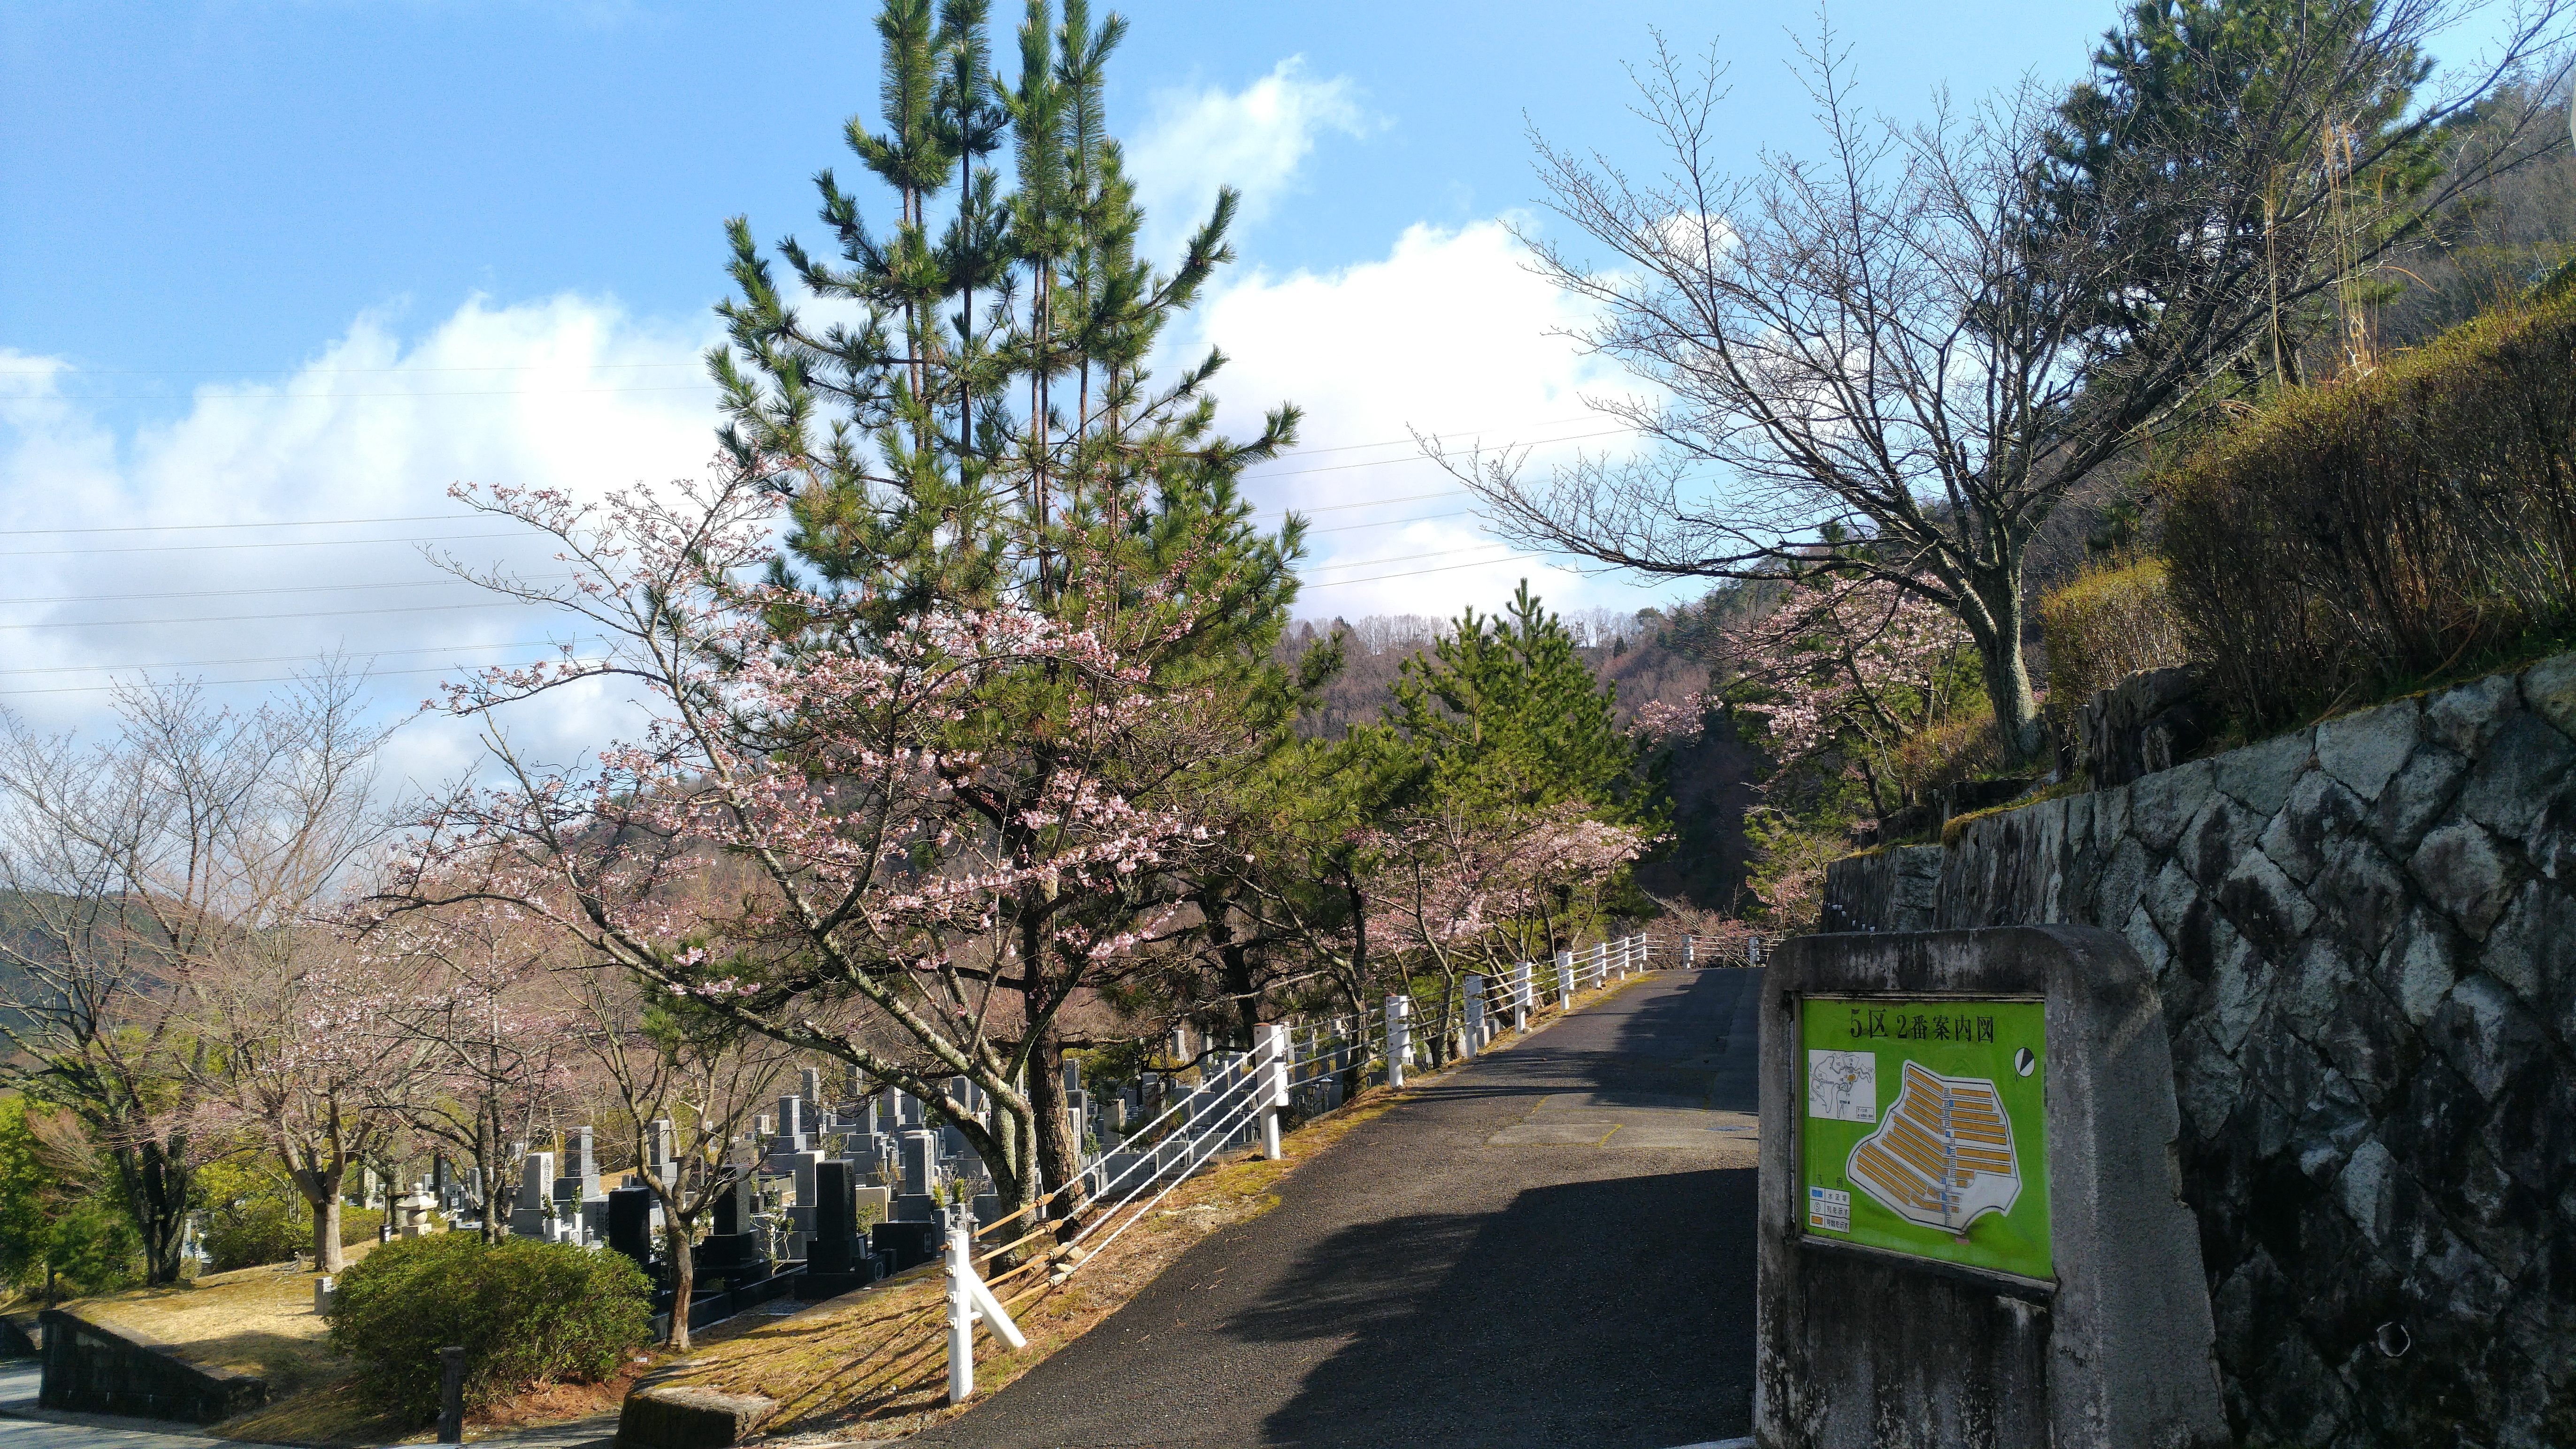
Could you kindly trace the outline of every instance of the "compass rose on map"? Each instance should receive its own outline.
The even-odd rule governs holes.
[[[1938,1075],[1909,1060],[1903,1064],[1903,1084],[1882,1125],[1853,1148],[1844,1170],[1851,1181],[1888,1210],[1917,1225],[1963,1234],[1980,1215],[2007,1212],[2020,1194],[2021,1181],[2012,1130],[1992,1080]]]

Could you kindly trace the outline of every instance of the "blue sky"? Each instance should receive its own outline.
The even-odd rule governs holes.
[[[327,647],[375,657],[389,700],[417,700],[442,669],[523,656],[550,624],[488,604],[420,557],[424,538],[478,563],[524,557],[521,543],[456,517],[451,482],[545,484],[583,493],[697,472],[711,451],[711,401],[695,355],[715,338],[723,217],[746,212],[763,239],[814,230],[811,174],[849,165],[840,122],[875,105],[873,5],[439,0],[213,0],[133,5],[14,0],[0,12],[0,546],[0,703],[48,726],[94,722],[111,682],[150,665],[248,693]],[[1531,273],[1505,222],[1537,220],[1526,126],[1622,162],[1649,157],[1624,71],[1659,28],[1680,49],[1717,45],[1731,67],[1730,162],[1812,143],[1790,32],[1813,35],[1816,12],[1745,4],[1140,3],[1113,71],[1112,116],[1164,237],[1230,180],[1247,191],[1240,257],[1178,342],[1222,345],[1236,360],[1218,389],[1236,426],[1282,399],[1307,407],[1306,454],[1259,470],[1252,493],[1266,508],[1309,510],[1318,529],[1302,614],[1436,613],[1500,603],[1525,574],[1559,607],[1623,612],[1688,591],[1566,570],[1495,544],[1407,432],[1538,445],[1538,462],[1625,444],[1584,406],[1622,378],[1552,334],[1584,318]],[[2109,4],[1858,0],[1833,12],[1868,105],[1908,119],[1942,86],[1969,100],[2029,75],[2054,87],[2079,75]],[[401,770],[426,779],[465,766],[469,737],[409,730]],[[601,736],[617,701],[567,702],[543,732],[568,749]]]
[[[722,290],[720,218],[746,212],[764,237],[812,222],[810,174],[847,161],[838,124],[873,101],[875,44],[868,3],[691,4],[331,3],[109,5],[15,0],[0,30],[7,96],[0,189],[0,340],[118,375],[117,397],[295,366],[342,332],[360,310],[403,302],[402,326],[422,328],[475,292],[506,302],[570,292],[611,295],[647,315],[699,314]],[[1326,269],[1381,255],[1410,223],[1466,224],[1531,200],[1524,115],[1551,135],[1615,148],[1632,139],[1620,64],[1643,53],[1651,27],[1692,48],[1720,38],[1735,62],[1741,147],[1801,142],[1803,107],[1784,69],[1784,25],[1812,26],[1812,13],[1771,7],[1658,4],[1148,4],[1121,6],[1134,28],[1114,71],[1116,122],[1133,137],[1169,91],[1247,87],[1293,56],[1309,81],[1343,82],[1353,124],[1323,126],[1294,186],[1242,240],[1246,261],[1275,270]],[[1971,94],[2029,71],[2070,76],[2109,17],[2104,6],[1985,1],[1951,6],[1855,4],[1839,16],[1882,104],[1908,110],[1938,81]]]

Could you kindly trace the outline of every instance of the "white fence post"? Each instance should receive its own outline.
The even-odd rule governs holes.
[[[970,1273],[968,1235],[963,1228],[953,1227],[948,1231],[946,1259],[948,1326],[948,1398],[953,1405],[963,1403],[974,1394],[972,1301],[965,1284]]]
[[[1404,1085],[1404,1071],[1410,1048],[1409,1020],[1411,1004],[1408,996],[1390,995],[1385,1002],[1386,1047],[1385,1054],[1389,1087],[1400,1088]]]
[[[1463,1057],[1472,1060],[1482,1048],[1487,1018],[1486,998],[1486,978],[1479,974],[1472,974],[1465,978],[1465,1024],[1463,1036]]]
[[[1283,1024],[1262,1024],[1256,1028],[1256,1068],[1261,1075],[1255,1090],[1262,1096],[1261,1123],[1262,1153],[1267,1160],[1281,1160],[1282,1117],[1289,1104],[1289,1066],[1291,1061],[1289,1028]]]
[[[1570,1007],[1576,990],[1575,969],[1575,955],[1570,949],[1556,953],[1555,962],[1558,992],[1563,1005]]]
[[[1683,941],[1682,959],[1681,963],[1682,969],[1691,969],[1695,967],[1696,946],[1697,940],[1696,936],[1684,936]]]
[[[1532,963],[1526,960],[1518,962],[1514,969],[1511,1005],[1513,1030],[1517,1033],[1526,1031],[1535,1000]]]
[[[1610,946],[1609,942],[1606,938],[1595,945],[1593,957],[1592,983],[1596,988],[1606,984]]]
[[[949,1402],[962,1403],[974,1393],[973,1328],[979,1318],[1006,1347],[1014,1352],[1027,1346],[1023,1334],[971,1267],[971,1231],[962,1223],[952,1221],[948,1229],[946,1260],[948,1292],[949,1363]]]

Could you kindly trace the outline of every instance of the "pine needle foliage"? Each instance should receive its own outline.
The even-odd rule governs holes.
[[[1115,643],[1122,669],[1142,671],[1148,689],[1223,701],[1174,722],[1172,749],[1090,757],[1067,716],[1082,696],[1061,661],[1028,666],[957,723],[942,750],[983,762],[959,827],[990,833],[1013,859],[1039,859],[1051,799],[1071,783],[1222,823],[1223,803],[1288,745],[1303,686],[1270,657],[1294,596],[1303,520],[1265,532],[1240,488],[1241,470],[1294,444],[1299,412],[1280,405],[1248,440],[1220,435],[1210,386],[1227,359],[1216,349],[1157,376],[1169,331],[1225,263],[1238,194],[1223,188],[1168,271],[1139,251],[1143,214],[1106,117],[1107,67],[1127,31],[1119,16],[1095,20],[1087,0],[1028,0],[1015,34],[1016,75],[998,71],[986,0],[885,0],[877,26],[882,56],[877,116],[850,120],[844,135],[873,187],[850,189],[829,169],[816,177],[828,253],[787,238],[765,253],[743,217],[728,222],[735,295],[719,306],[730,336],[707,360],[723,392],[729,461],[785,497],[792,530],[777,578],[817,592],[827,606],[774,616],[779,649],[867,649],[940,612],[1012,610]],[[1020,1040],[1045,1185],[1068,1182],[1078,1158],[1061,1125],[1059,1013],[1080,992],[1118,988],[1075,942],[1117,939],[1195,891],[1167,872],[1137,872],[1117,891],[1027,890],[1004,914],[1014,949],[991,973],[1027,1006]]]

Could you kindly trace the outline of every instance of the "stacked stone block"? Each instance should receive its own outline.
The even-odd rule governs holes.
[[[2155,970],[2176,1070],[2185,1190],[2200,1223],[2231,1418],[2250,1441],[2321,1446],[2576,1445],[2576,774],[2576,655],[2386,706],[2105,789],[1968,822],[1948,844],[1840,861],[1828,875],[1829,929],[1922,929],[2068,921],[2120,930]]]

